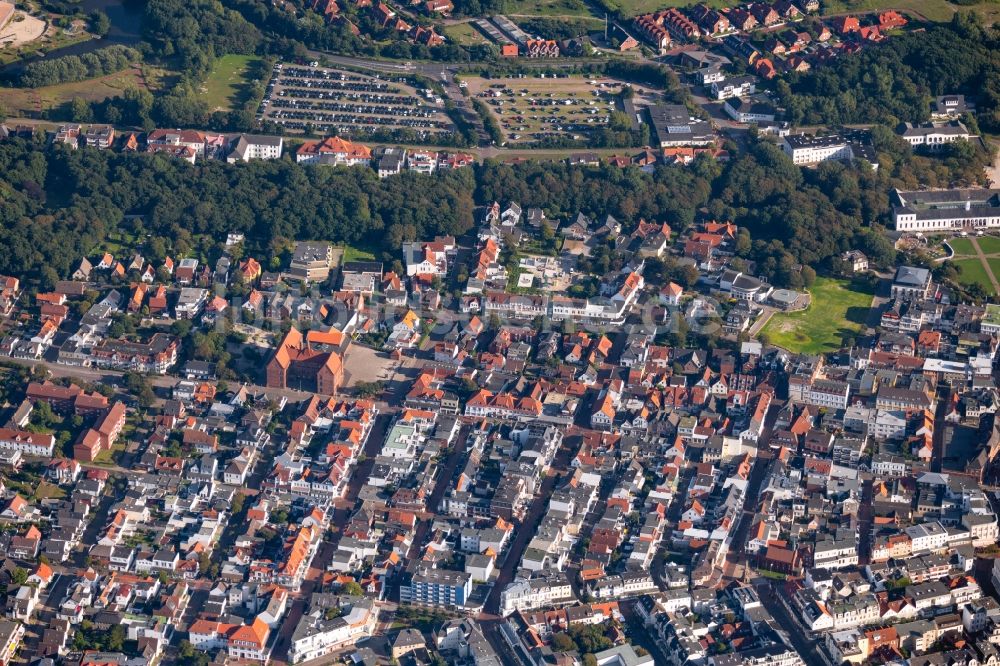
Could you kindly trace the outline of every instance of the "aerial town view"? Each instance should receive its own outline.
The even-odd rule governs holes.
[[[0,666],[1000,666],[1000,3],[987,0],[0,0]]]

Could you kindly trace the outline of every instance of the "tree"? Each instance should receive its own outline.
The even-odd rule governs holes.
[[[342,590],[345,595],[356,596],[363,596],[364,592],[359,583],[352,581],[343,585]]]
[[[554,635],[552,639],[552,650],[558,652],[570,652],[579,650],[577,644],[569,634],[564,632],[559,632]]]
[[[237,492],[234,496],[232,502],[231,511],[233,515],[239,514],[243,511],[245,503],[246,496],[241,492]]]
[[[208,552],[202,552],[199,556],[199,570],[202,572],[207,574],[209,568],[211,564],[211,557]]]
[[[579,647],[580,651],[586,653],[595,653],[612,647],[613,643],[608,637],[604,635],[604,625],[587,625],[585,626],[575,626],[570,628],[569,633],[573,640]]]
[[[70,114],[73,121],[83,123],[93,121],[93,111],[89,102],[82,98],[77,97],[72,100]]]
[[[12,575],[12,581],[15,585],[19,586],[24,585],[28,578],[29,574],[27,570],[20,567],[16,567]]]
[[[119,624],[115,624],[111,628],[107,636],[106,647],[108,651],[119,652],[123,650],[125,641],[127,637],[124,627]]]
[[[124,378],[126,387],[131,395],[135,397],[137,403],[141,408],[146,409],[150,407],[156,400],[156,395],[147,377],[137,372],[128,372]]]
[[[102,37],[108,34],[111,24],[107,14],[101,11],[95,11],[90,14],[90,30],[95,34]]]

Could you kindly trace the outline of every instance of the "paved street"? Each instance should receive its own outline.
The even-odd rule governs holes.
[[[811,632],[807,631],[788,611],[780,597],[784,594],[780,589],[781,583],[774,583],[763,579],[755,583],[762,604],[765,608],[776,620],[784,636],[810,666],[832,666],[826,656],[825,651],[819,648],[820,639]]]

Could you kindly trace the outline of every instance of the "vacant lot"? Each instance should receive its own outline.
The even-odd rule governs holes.
[[[362,345],[352,345],[344,355],[345,386],[354,386],[360,382],[390,381],[396,369],[399,365],[399,361],[390,358],[388,353],[374,350]]]
[[[254,56],[229,54],[217,59],[211,73],[202,87],[202,93],[210,107],[213,111],[218,110],[228,111],[240,107],[249,96],[253,83],[249,78],[252,73],[261,62],[261,58]]]
[[[0,32],[0,65],[9,63],[41,53],[47,52],[89,40],[93,37],[85,29],[85,21],[75,20],[66,28],[59,28],[53,21],[60,15],[48,14],[37,17],[18,10],[10,22]]]
[[[853,336],[861,331],[870,307],[873,294],[869,291],[860,289],[846,280],[818,277],[810,291],[812,298],[811,306],[803,312],[774,315],[765,327],[763,333],[767,335],[771,343],[797,353],[817,353],[833,351],[840,348],[844,336]]]
[[[29,43],[41,37],[46,29],[46,21],[22,12],[18,11],[4,28],[0,32],[0,45],[14,47]]]
[[[32,89],[17,88],[5,89],[2,95],[4,108],[11,117],[34,117],[49,109],[55,109],[70,102],[75,98],[81,98],[90,102],[102,101],[110,97],[121,95],[128,87],[157,89],[164,72],[148,68],[130,68],[116,73],[92,79]]]

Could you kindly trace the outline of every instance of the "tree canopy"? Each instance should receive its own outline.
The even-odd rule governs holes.
[[[974,96],[977,104],[979,124],[984,130],[994,132],[1000,129],[1000,61],[995,57],[1000,45],[1000,30],[984,25],[973,12],[960,12],[955,15],[950,24],[934,24],[923,30],[896,35],[882,44],[835,60],[808,72],[791,74],[777,85],[778,95],[793,124],[829,124],[880,123],[891,126],[901,122],[922,122],[929,118],[931,101],[934,96],[962,93]]]
[[[556,225],[583,213],[599,223],[612,214],[628,233],[642,219],[667,222],[676,234],[700,219],[731,220],[750,231],[736,243],[741,260],[757,262],[756,273],[770,277],[777,286],[803,286],[800,264],[822,269],[846,249],[862,249],[880,266],[893,262],[894,252],[883,231],[890,212],[888,193],[895,187],[963,185],[981,182],[987,152],[963,143],[946,147],[938,157],[917,156],[891,132],[875,131],[881,169],[874,171],[865,164],[825,163],[814,169],[799,169],[771,141],[756,138],[738,158],[724,164],[702,156],[688,166],[660,166],[652,173],[609,166],[581,167],[535,161],[514,164],[492,161],[470,168],[428,176],[407,172],[381,180],[372,169],[297,165],[289,159],[232,165],[210,159],[193,166],[168,156],[66,148],[17,139],[0,144],[0,245],[0,273],[38,278],[45,288],[70,273],[81,255],[99,247],[111,234],[150,238],[143,250],[151,256],[197,256],[207,260],[230,231],[245,233],[247,252],[270,258],[268,268],[277,269],[296,239],[317,239],[370,247],[385,261],[397,260],[402,242],[464,233],[473,227],[474,206],[499,201],[541,208]],[[613,248],[589,258],[595,266],[610,268],[616,260]],[[664,264],[659,271],[664,278],[687,281],[677,266]]]

